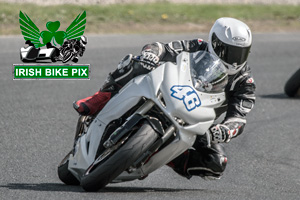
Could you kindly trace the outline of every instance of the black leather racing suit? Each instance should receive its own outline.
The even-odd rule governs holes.
[[[234,75],[229,76],[228,83],[225,89],[226,97],[226,101],[220,108],[216,109],[217,118],[222,114],[226,112],[225,118],[222,124],[226,124],[233,133],[233,138],[242,133],[246,123],[246,115],[250,112],[254,105],[255,101],[255,94],[254,94],[256,86],[252,77],[250,67],[246,64],[239,72]],[[194,145],[194,150],[190,150],[181,155],[168,164],[170,166],[177,172],[182,175],[189,178],[193,175],[220,177],[225,169],[227,161],[227,158],[224,149],[223,144],[212,144],[211,148],[206,147],[207,143],[205,137],[197,137],[196,141]],[[143,47],[142,51],[148,51],[157,55],[160,61],[168,61],[175,62],[178,54],[183,51],[194,52],[202,50],[208,51],[207,42],[200,39],[196,39],[194,40],[189,40],[175,41],[165,44],[158,42],[152,44],[148,44]],[[130,80],[136,76],[150,72],[150,71],[155,68],[139,64],[132,62],[125,66],[120,66],[113,72],[109,76],[101,90],[104,91],[116,92],[121,87],[125,85]],[[125,56],[125,60],[129,58]]]

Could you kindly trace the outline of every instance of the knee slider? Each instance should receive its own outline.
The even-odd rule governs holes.
[[[201,149],[197,149],[201,152],[193,151],[190,157],[189,162],[187,168],[187,173],[190,175],[194,175],[203,177],[210,176],[217,177],[221,177],[226,167],[227,161],[227,157],[224,155],[207,148],[203,148]]]
[[[212,154],[208,155],[208,160],[207,158],[205,162],[207,167],[211,169],[213,172],[222,173],[224,172],[227,164],[227,157],[223,155],[219,154]]]

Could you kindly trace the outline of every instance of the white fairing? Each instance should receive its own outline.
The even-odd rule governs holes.
[[[225,96],[224,92],[214,93],[206,93],[198,91],[194,88],[191,76],[190,63],[190,53],[183,52],[177,58],[177,65],[167,62],[148,74],[137,77],[132,80],[125,86],[120,91],[117,95],[112,98],[92,123],[86,135],[82,136],[77,144],[77,150],[74,156],[71,155],[69,162],[69,170],[79,179],[84,172],[95,159],[95,155],[103,132],[105,128],[111,121],[119,118],[127,111],[135,105],[144,97],[154,102],[173,123],[176,129],[177,139],[162,150],[156,153],[145,165],[131,173],[123,172],[114,182],[133,180],[144,176],[164,165],[182,153],[193,145],[197,134],[204,135],[214,121],[216,116],[214,108],[219,107],[225,100]],[[187,124],[182,127],[178,122],[179,118]],[[89,148],[86,147],[89,142]],[[163,101],[161,99],[162,95]]]

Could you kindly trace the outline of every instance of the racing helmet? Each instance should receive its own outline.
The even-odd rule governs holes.
[[[214,24],[211,29],[209,34],[208,47],[209,52],[219,57],[222,61],[225,66],[228,70],[228,75],[233,75],[242,69],[242,67],[246,64],[252,43],[252,36],[250,28],[244,23],[239,20],[233,18],[229,18],[219,18]]]
[[[87,43],[87,37],[85,36],[81,36],[80,40],[80,44],[81,46],[85,46]]]

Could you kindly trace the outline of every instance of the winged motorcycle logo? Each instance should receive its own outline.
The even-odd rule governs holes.
[[[40,64],[14,64],[13,75],[14,79],[89,79],[90,68],[90,64],[68,64],[64,65],[62,64],[50,65],[46,63],[61,61],[62,63],[66,63],[70,61],[77,63],[79,56],[82,57],[86,49],[87,39],[84,35],[86,24],[86,11],[84,11],[75,18],[65,31],[60,30],[60,21],[47,21],[46,26],[47,30],[40,31],[40,30],[27,14],[20,11],[19,16],[19,20],[21,32],[25,41],[25,46],[20,48],[20,59],[24,62],[36,62]],[[46,62],[41,60],[49,60]]]
[[[44,46],[51,41],[56,47],[56,43],[60,45],[62,45],[65,39],[69,40],[71,39],[75,39],[79,40],[80,38],[84,33],[86,21],[86,11],[85,11],[81,14],[79,14],[76,18],[69,26],[66,30],[67,31],[57,31],[60,27],[60,22],[58,21],[53,22],[51,21],[47,22],[46,25],[48,31],[42,31],[41,33],[39,29],[29,17],[29,16],[21,11],[20,10],[19,18],[20,28],[23,36],[26,41],[29,40],[34,44],[36,48]]]
[[[21,48],[21,60],[24,62],[33,62],[39,60],[51,59],[52,62],[61,61],[65,63],[69,61],[78,62],[78,55],[82,56],[85,50],[85,46],[87,42],[87,38],[83,35],[85,30],[86,24],[86,11],[85,11],[78,15],[68,27],[65,31],[59,31],[60,25],[60,21],[47,21],[46,26],[47,30],[40,31],[40,30],[30,18],[27,14],[20,11],[19,16],[19,20],[21,32],[26,42],[24,43],[28,46]],[[39,49],[44,46],[46,46],[46,49]]]

